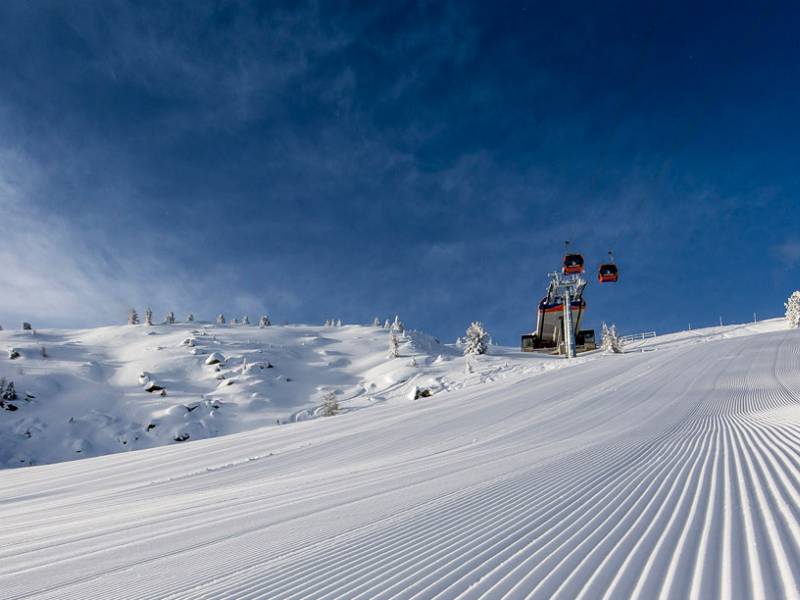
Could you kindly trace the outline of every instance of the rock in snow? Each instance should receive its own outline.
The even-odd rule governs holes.
[[[225,362],[225,358],[220,352],[214,352],[208,356],[205,361],[205,365],[213,365],[220,364]]]

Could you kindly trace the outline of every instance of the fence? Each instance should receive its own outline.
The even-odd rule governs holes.
[[[657,337],[656,331],[648,331],[650,332],[645,332],[627,335],[619,337],[619,341],[623,344],[625,344],[637,341],[641,341]]]

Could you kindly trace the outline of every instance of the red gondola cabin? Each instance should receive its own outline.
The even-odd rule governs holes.
[[[614,282],[618,282],[618,269],[616,264],[610,263],[601,265],[599,271],[598,275],[598,279],[600,283]]]
[[[562,271],[565,274],[581,274],[584,270],[584,260],[581,254],[568,254],[564,256]]]

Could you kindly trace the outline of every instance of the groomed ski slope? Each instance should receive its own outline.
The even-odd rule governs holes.
[[[800,334],[774,322],[762,326],[664,337],[622,356],[599,356],[575,366],[533,376],[525,374],[412,403],[381,405],[348,414],[172,446],[0,473],[0,588],[3,598],[476,598],[797,598],[800,592]]]

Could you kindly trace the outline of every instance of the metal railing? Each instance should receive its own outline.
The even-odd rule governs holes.
[[[645,332],[620,336],[619,341],[624,344],[625,344],[637,341],[641,341],[657,337],[656,331],[648,331],[650,332]]]

